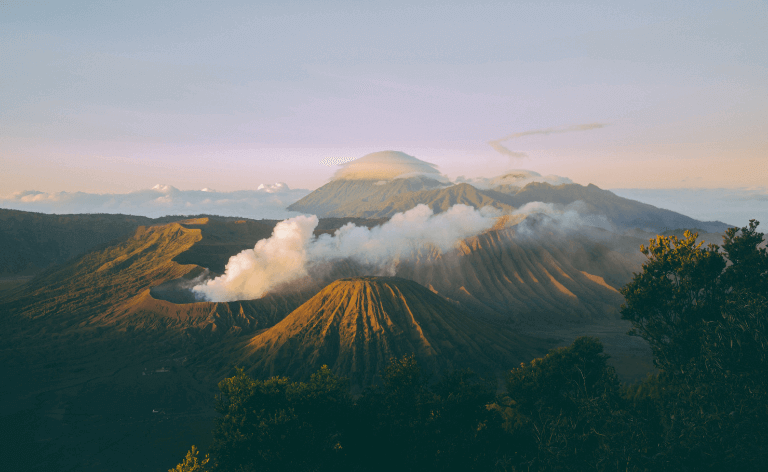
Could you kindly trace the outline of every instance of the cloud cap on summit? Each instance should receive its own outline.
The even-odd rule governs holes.
[[[369,154],[343,165],[333,176],[331,180],[388,180],[418,176],[425,176],[440,181],[449,180],[439,172],[436,165],[421,160],[399,151],[382,151]]]

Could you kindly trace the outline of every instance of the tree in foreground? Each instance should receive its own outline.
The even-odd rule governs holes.
[[[483,380],[469,370],[450,372],[430,387],[413,355],[391,359],[382,376],[382,384],[367,390],[354,402],[349,394],[346,379],[336,378],[325,365],[306,382],[291,382],[288,378],[276,377],[266,380],[253,380],[241,370],[218,384],[222,394],[217,401],[217,410],[222,416],[216,420],[213,443],[205,460],[198,464],[195,448],[174,471],[290,471],[445,470],[492,470],[497,450],[506,443],[498,414],[488,406],[495,400],[495,383]]]
[[[608,356],[603,353],[603,346],[596,338],[582,337],[575,340],[570,346],[554,349],[547,355],[511,371],[507,379],[508,401],[499,403],[504,406],[505,427],[512,435],[512,447],[506,461],[517,470],[628,470],[633,454],[644,446],[636,440],[641,436],[635,434],[632,416],[626,411],[626,401],[620,396],[620,384],[613,368],[607,364]]]
[[[202,461],[199,461],[198,456],[199,452],[195,446],[193,445],[183,461],[174,468],[169,470],[169,472],[209,472],[207,466],[210,460],[207,454]]]
[[[264,381],[252,379],[239,369],[234,377],[220,381],[219,388],[222,394],[217,400],[216,410],[223,416],[217,419],[210,454],[213,471],[299,470],[340,470],[344,465],[346,452],[344,448],[344,423],[349,417],[350,400],[346,381],[333,375],[325,365],[305,382],[292,382],[284,377],[274,377]]]
[[[686,232],[683,239],[659,236],[641,249],[648,259],[640,272],[621,290],[627,302],[622,308],[622,317],[633,322],[633,333],[647,339],[653,350],[655,363],[661,372],[638,389],[652,392],[664,430],[664,443],[653,467],[683,470],[747,470],[761,467],[768,458],[768,394],[766,320],[766,295],[768,291],[768,256],[763,245],[763,234],[756,231],[759,222],[752,220],[747,227],[729,229],[724,236],[722,250],[715,245],[696,244],[697,234]]]
[[[413,356],[392,359],[383,372],[381,384],[369,389],[356,401],[354,415],[357,421],[354,425],[354,458],[355,470],[395,470],[408,471],[441,470],[452,471],[491,470],[495,459],[494,445],[503,443],[500,421],[493,421],[498,416],[487,407],[495,400],[495,382],[485,380],[468,370],[459,370],[447,373],[437,382],[430,385]]]

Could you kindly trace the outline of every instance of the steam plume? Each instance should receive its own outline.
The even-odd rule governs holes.
[[[511,158],[522,158],[527,157],[527,153],[521,152],[513,151],[501,144],[502,142],[530,135],[546,135],[558,133],[563,133],[575,131],[584,131],[606,127],[606,125],[601,123],[584,124],[574,125],[568,127],[558,128],[551,128],[514,133],[499,139],[487,142],[498,152]]]
[[[224,275],[194,287],[193,291],[209,301],[228,301],[259,298],[277,286],[300,279],[308,275],[308,270],[314,266],[344,259],[349,259],[374,268],[381,273],[393,273],[396,261],[414,254],[421,248],[430,245],[444,251],[450,249],[460,240],[480,233],[493,227],[499,215],[498,211],[488,206],[478,210],[465,205],[455,205],[445,212],[435,215],[428,206],[421,204],[408,211],[394,215],[387,223],[370,229],[349,223],[330,235],[313,236],[313,231],[319,222],[316,216],[300,216],[283,221],[277,224],[270,238],[259,241],[253,249],[245,250],[229,259]]]

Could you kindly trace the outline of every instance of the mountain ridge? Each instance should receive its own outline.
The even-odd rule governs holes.
[[[597,226],[609,226],[618,231],[637,229],[661,233],[667,230],[700,228],[705,231],[715,233],[724,231],[730,226],[721,222],[703,222],[675,212],[621,197],[591,184],[586,186],[570,183],[555,185],[544,182],[531,182],[522,187],[510,186],[500,186],[485,190],[479,189],[466,182],[448,185],[435,181],[427,188],[423,188],[424,177],[413,179],[397,179],[381,183],[371,180],[333,180],[287,208],[321,216],[348,217],[385,218],[411,209],[420,204],[426,204],[436,213],[447,210],[451,205],[461,203],[478,209],[489,205],[509,213],[535,201],[575,210],[589,224]]]
[[[365,207],[367,203],[380,203],[396,195],[440,187],[444,185],[437,180],[422,176],[417,177],[399,178],[390,180],[370,179],[338,179],[332,180],[296,202],[288,206],[287,210],[314,214],[321,218],[328,217],[359,217],[357,207]],[[346,210],[341,210],[340,207],[350,207]]]

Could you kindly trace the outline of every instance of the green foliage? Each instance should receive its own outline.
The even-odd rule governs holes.
[[[766,292],[768,286],[768,256],[762,244],[764,235],[756,231],[759,222],[752,220],[747,227],[730,229],[725,233],[722,253],[714,244],[704,248],[695,243],[696,235],[687,232],[685,240],[659,238],[644,252],[649,259],[643,269],[623,291],[627,301],[622,310],[623,317],[632,321],[635,331],[650,342],[661,374],[648,382],[645,395],[635,392],[635,399],[655,403],[663,433],[663,441],[654,463],[655,468],[694,470],[754,469],[761,466],[768,457],[768,411],[765,406],[768,399],[768,377],[765,373],[768,350],[766,335]]]
[[[723,247],[732,265],[728,267],[723,275],[723,279],[727,287],[731,288],[737,292],[744,292],[752,294],[760,293],[765,294],[768,287],[768,257],[765,246],[760,247],[764,239],[763,234],[756,231],[759,222],[755,220],[750,220],[749,226],[741,228],[731,228],[726,231],[724,238]]]
[[[622,317],[633,322],[633,334],[640,335],[648,341],[653,351],[655,365],[661,369],[671,369],[681,365],[698,354],[700,347],[700,332],[703,323],[717,319],[721,294],[718,285],[718,278],[726,262],[714,244],[703,248],[703,243],[696,243],[697,235],[686,231],[684,240],[673,236],[657,236],[647,247],[641,246],[641,250],[648,259],[641,273],[635,274],[633,280],[621,290],[627,302],[622,308]]]
[[[198,461],[198,454],[199,452],[194,445],[193,445],[187,453],[185,460],[174,468],[169,470],[168,472],[207,472],[210,470],[206,467],[209,462],[209,458],[207,454],[202,461]]]
[[[552,350],[544,358],[536,359],[511,371],[507,379],[507,388],[510,401],[506,402],[505,425],[519,444],[527,446],[514,451],[514,456],[524,470],[610,470],[627,467],[631,457],[630,445],[633,439],[633,421],[620,394],[619,382],[613,368],[606,364],[608,355],[603,354],[603,345],[596,338],[580,337],[570,346]]]
[[[357,439],[352,448],[358,453],[354,462],[361,462],[378,450],[397,451],[380,457],[382,467],[393,470],[407,470],[424,467],[428,453],[420,447],[427,433],[434,397],[426,387],[426,380],[413,355],[397,359],[392,359],[382,374],[382,385],[368,390],[358,399],[355,410],[355,418],[359,421],[352,427],[357,431],[366,433],[354,435]]]
[[[446,374],[432,389],[437,398],[432,418],[432,445],[435,468],[442,470],[490,470],[505,443],[504,433],[499,415],[490,406],[495,402],[496,386],[494,381],[482,379],[469,370],[459,370]]]
[[[340,466],[344,461],[342,426],[348,415],[349,404],[348,387],[345,381],[334,376],[324,365],[308,382],[290,382],[286,377],[274,377],[265,381],[251,379],[240,369],[234,377],[223,380],[219,385],[222,395],[218,398],[216,408],[223,416],[218,419],[210,452],[216,470],[235,471],[268,470],[306,470],[313,464],[321,464],[330,470]]]
[[[608,366],[606,362],[608,356],[603,353],[603,346],[596,338],[580,337],[571,346],[554,349],[543,358],[534,359],[530,364],[524,364],[512,371],[507,379],[507,390],[514,398],[519,409],[527,411],[546,409],[550,413],[558,411],[569,413],[577,410],[580,400],[614,394],[618,387],[618,380],[612,367]]]
[[[217,398],[217,411],[222,415],[216,422],[208,467],[213,471],[294,470],[451,470],[492,470],[498,453],[505,445],[505,434],[497,410],[489,407],[495,401],[495,383],[483,380],[469,370],[450,372],[430,388],[413,356],[392,359],[382,374],[382,385],[367,390],[355,401],[349,396],[347,380],[335,377],[325,365],[306,382],[293,382],[283,377],[255,381],[238,368],[236,375],[219,383],[222,396]],[[179,467],[195,465],[195,449]]]
[[[495,460],[495,453],[502,443],[500,421],[493,422],[497,415],[487,407],[495,399],[495,384],[480,378],[469,370],[456,371],[447,374],[438,382],[430,387],[414,356],[392,359],[382,375],[382,385],[368,390],[355,403],[355,417],[359,420],[354,425],[356,441],[353,448],[356,452],[353,463],[364,464],[376,456],[380,470],[490,470]],[[380,450],[390,451],[382,456]]]

